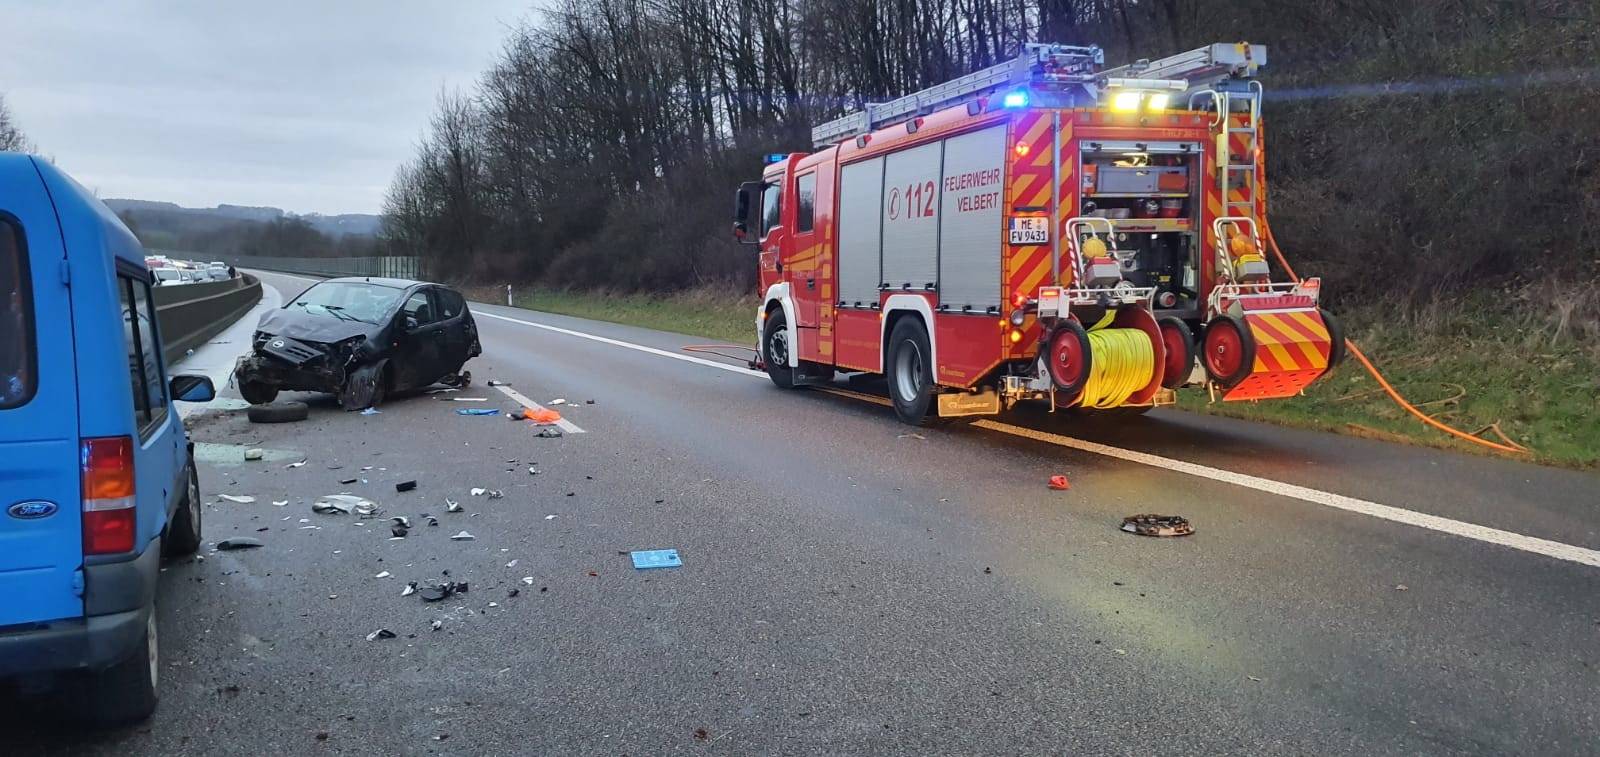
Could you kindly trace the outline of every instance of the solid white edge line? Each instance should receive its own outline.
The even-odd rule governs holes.
[[[497,385],[493,387],[506,395],[514,401],[518,402],[527,407],[537,410],[546,410],[547,408],[533,401],[506,385]],[[582,429],[564,417],[554,425],[572,435],[586,432]]]
[[[1426,529],[1593,567],[1600,567],[1600,551],[1404,509],[1311,488],[1079,439],[990,420],[979,420],[973,426],[1161,469],[1173,471],[1275,495]],[[619,347],[750,376],[766,378],[765,373],[745,368],[577,331],[475,310],[475,314]]]

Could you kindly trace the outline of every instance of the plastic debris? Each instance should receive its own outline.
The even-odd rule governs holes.
[[[1121,530],[1139,535],[1158,537],[1187,536],[1193,533],[1193,529],[1189,521],[1181,516],[1168,516],[1153,514],[1139,514],[1129,516],[1123,519]]]
[[[360,412],[360,415],[367,416],[381,414],[381,412],[375,408],[371,407],[367,407]]]
[[[391,639],[396,638],[395,632],[381,628],[365,636],[368,642],[380,639]]]
[[[488,603],[488,607],[492,608],[496,608],[500,605],[496,602],[492,601]]]
[[[1068,479],[1065,475],[1055,475],[1050,477],[1048,483],[1048,487],[1053,490],[1066,490],[1070,489],[1070,483]]]
[[[504,566],[507,568],[514,568],[518,564],[519,560],[513,559]]]
[[[456,410],[456,414],[464,416],[493,416],[499,414],[499,410],[494,408],[464,408]]]
[[[505,382],[491,379],[486,384],[491,387],[508,386],[513,386],[509,382]]]
[[[499,499],[504,497],[504,494],[502,490],[488,490],[487,495],[489,499]]]
[[[243,495],[238,495],[218,494],[219,499],[238,504],[250,504],[256,501],[253,496]]]
[[[563,398],[557,398],[550,401],[549,405],[556,406],[565,404],[568,402]]]
[[[425,514],[423,517],[426,519],[428,526],[438,526],[439,523],[437,518],[434,516]]]
[[[679,567],[683,564],[675,548],[663,550],[651,550],[635,551],[630,553],[634,568],[641,570],[645,569]]]
[[[244,453],[244,459],[247,461],[258,461],[264,458],[264,450],[257,448],[246,449]]]
[[[324,514],[348,514],[362,506],[367,506],[376,509],[375,503],[359,496],[343,494],[330,494],[318,498],[312,505],[313,512]]]
[[[258,539],[250,537],[232,537],[234,538],[224,539],[216,544],[217,551],[229,551],[245,549],[259,548],[265,545]]]
[[[339,482],[342,485],[351,485],[356,483],[361,479],[355,478],[350,478],[346,479],[340,479]]]
[[[391,573],[388,571],[383,571],[373,577],[377,579],[381,579],[391,577]]]
[[[409,596],[417,592],[417,586],[415,581],[408,583],[402,590],[401,596]]]
[[[452,513],[458,513],[463,511],[463,507],[457,501],[446,499],[447,512]],[[436,525],[436,523],[432,523],[429,525]]]
[[[551,428],[544,428],[535,436],[542,438],[561,438],[563,435],[561,431]]]
[[[535,579],[531,576],[526,576],[521,579],[521,582],[526,585],[533,585]]]
[[[437,602],[459,593],[468,593],[469,587],[466,582],[448,582],[426,587],[418,590],[420,599],[425,602]]]
[[[475,536],[464,530],[461,531],[451,536],[449,539],[459,541],[475,540]]]
[[[393,524],[391,527],[392,538],[397,539],[403,539],[407,537],[408,533],[408,528],[398,524]]]
[[[920,440],[927,440],[924,435],[916,433],[903,433],[897,435],[897,438],[902,439],[908,438]]]
[[[489,398],[483,397],[461,397],[449,398],[442,397],[436,398],[443,401],[466,402],[485,402]]]
[[[282,501],[271,501],[274,506],[282,507],[290,503],[287,499]]]
[[[404,516],[394,516],[390,518],[393,523],[403,528],[409,529],[411,526],[409,519]]]
[[[529,475],[539,475],[540,471],[535,467],[531,466],[527,468]]]
[[[417,481],[413,480],[398,482],[395,486],[396,492],[406,492],[414,490],[417,488]]]
[[[301,460],[301,461],[293,463],[288,464],[283,467],[286,469],[291,469],[298,468],[304,466],[307,462],[307,460]]]
[[[431,631],[437,631],[441,629],[443,624],[441,620],[436,619],[431,622],[430,627]]]
[[[481,496],[489,491],[485,488],[477,487],[472,487],[470,491],[471,496]]]
[[[552,520],[554,519],[558,516],[554,514],[550,514],[550,515],[545,516],[545,520]]]

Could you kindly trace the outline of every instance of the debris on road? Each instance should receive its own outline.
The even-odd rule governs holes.
[[[397,524],[393,524],[391,527],[392,538],[405,539],[408,534],[408,528],[405,526]]]
[[[678,567],[682,565],[680,557],[675,549],[666,549],[662,550],[643,550],[630,553],[634,568],[641,570],[645,569]]]
[[[430,627],[431,631],[437,631],[441,629],[443,624],[441,620],[436,619],[431,622]]]
[[[1071,489],[1069,479],[1064,475],[1055,475],[1050,477],[1048,483],[1048,487],[1053,490],[1067,490]]]
[[[365,636],[368,642],[380,639],[391,639],[396,638],[395,632],[381,628]]]
[[[312,504],[313,512],[323,514],[348,514],[360,507],[365,506],[372,508],[363,514],[369,514],[376,509],[376,504],[359,496],[343,494],[332,494],[322,496]]]
[[[459,593],[468,593],[469,585],[465,582],[448,582],[419,589],[419,598],[425,602],[437,602]]]
[[[475,540],[475,536],[464,530],[462,530],[456,534],[455,534],[450,537],[451,540],[460,541]]]
[[[561,438],[563,435],[561,431],[551,428],[543,428],[536,436],[540,438]]]
[[[452,513],[458,513],[463,511],[463,507],[457,501],[446,499],[447,512]],[[429,525],[438,525],[434,522]]]
[[[381,411],[373,407],[368,407],[364,409],[358,414],[365,416],[369,416],[372,415],[381,414]]]
[[[550,514],[550,515],[545,516],[545,520],[552,520],[554,519],[558,516],[554,514]]]
[[[1181,516],[1168,516],[1153,514],[1139,514],[1129,516],[1123,519],[1121,530],[1139,535],[1158,537],[1185,536],[1194,533],[1191,524]]]
[[[519,560],[514,559],[504,565],[507,568],[514,568],[518,564]]]
[[[406,492],[414,490],[417,488],[417,481],[413,480],[398,482],[395,486],[396,492]]]
[[[499,414],[499,410],[494,408],[463,408],[455,411],[457,415],[468,416],[493,416]]]
[[[357,478],[350,478],[346,479],[340,479],[339,482],[342,485],[351,485],[356,483],[360,480]]]
[[[481,496],[489,490],[479,487],[474,487],[469,490],[470,496]]]
[[[427,514],[423,514],[423,516],[426,520],[428,526],[438,526],[438,519],[434,516]]]
[[[511,420],[527,420],[532,422],[536,425],[551,425],[561,422],[561,416],[559,412],[548,409],[537,409],[524,407],[507,414]]]
[[[556,406],[566,404],[567,401],[563,398],[557,398],[550,401],[549,405]]]
[[[307,462],[307,460],[300,460],[302,461],[287,464],[283,467],[286,469],[291,469],[298,468],[304,466]]]
[[[513,386],[509,382],[505,382],[491,379],[486,384],[491,387],[508,386]]]
[[[401,596],[409,596],[417,591],[417,583],[414,581],[408,582],[402,591]]]
[[[530,475],[539,475],[540,471],[535,467],[529,466],[527,470]]]
[[[521,579],[521,582],[526,585],[533,585],[535,579],[531,576],[526,576]]]
[[[271,501],[274,506],[282,507],[290,503],[287,499],[282,501]]]
[[[411,525],[408,518],[404,516],[394,516],[390,518],[393,523],[403,528],[410,529]]]
[[[219,499],[238,504],[250,504],[256,501],[253,496],[243,495],[238,495],[218,494]]]
[[[373,577],[377,579],[381,579],[391,577],[392,574],[388,571],[383,571]]]
[[[435,399],[442,401],[465,402],[485,402],[489,398],[483,397],[456,397],[452,398],[446,397],[439,397]]]
[[[924,435],[916,433],[903,433],[896,436],[900,439],[910,438],[920,440],[927,440]]]
[[[263,459],[264,455],[264,450],[260,448],[249,448],[244,453],[244,459],[247,461],[258,461]]]
[[[259,539],[248,537],[232,537],[234,538],[224,539],[216,544],[217,551],[229,551],[264,547],[264,544]]]
[[[486,493],[489,499],[499,499],[504,497],[504,494],[502,490],[490,490]]]

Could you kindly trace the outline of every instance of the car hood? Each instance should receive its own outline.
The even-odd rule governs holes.
[[[328,315],[314,314],[298,310],[277,309],[264,314],[258,325],[257,330],[273,336],[283,336],[299,340],[321,343],[334,343],[358,336],[369,336],[381,330],[380,326],[357,321],[343,321]]]

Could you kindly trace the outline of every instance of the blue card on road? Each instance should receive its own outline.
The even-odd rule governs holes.
[[[648,550],[630,552],[635,569],[641,569],[678,567],[682,565],[680,557],[675,549],[666,549],[662,550]]]

